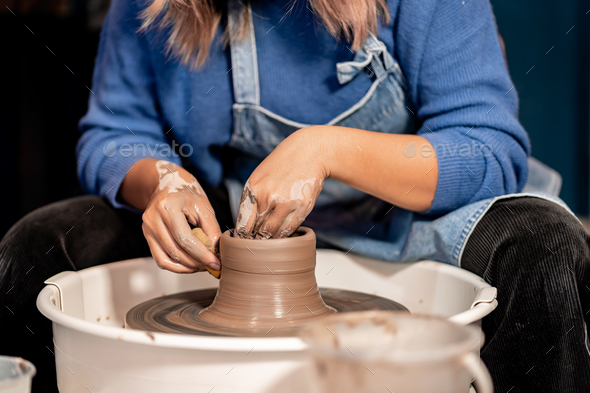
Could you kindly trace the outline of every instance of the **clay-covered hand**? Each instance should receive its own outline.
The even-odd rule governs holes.
[[[236,226],[237,237],[255,239],[283,238],[290,236],[301,224],[313,208],[322,188],[326,174],[317,154],[317,147],[310,133],[302,130],[294,133],[283,141],[255,170],[251,175],[244,188],[240,204]]]
[[[143,224],[142,228],[153,256],[160,268],[179,273],[191,273],[205,270],[205,264],[215,270],[220,270],[220,263],[216,256],[207,249],[191,232],[190,223],[201,228],[210,239],[217,246],[221,232],[210,203],[198,181],[187,171],[167,161],[157,161],[156,166],[159,176],[159,182],[143,214]]]

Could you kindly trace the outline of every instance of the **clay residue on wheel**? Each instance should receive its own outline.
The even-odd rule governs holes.
[[[216,325],[206,321],[200,316],[200,312],[211,304],[216,294],[216,289],[203,289],[155,298],[142,303],[131,309],[126,315],[124,328],[164,333],[186,334],[204,336],[278,337],[296,336],[301,326],[276,327],[271,330],[267,328],[233,328]],[[373,310],[401,310],[408,311],[405,307],[391,300],[372,295],[356,292],[337,289],[319,288],[320,293],[325,303],[340,313]]]

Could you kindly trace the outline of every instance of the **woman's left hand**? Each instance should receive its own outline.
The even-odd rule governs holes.
[[[237,236],[243,238],[258,239],[281,238],[290,236],[301,224],[312,210],[321,191],[326,177],[326,171],[321,162],[321,151],[320,144],[314,139],[310,128],[298,130],[283,141],[256,169],[251,175],[244,188],[240,204],[236,226]]]

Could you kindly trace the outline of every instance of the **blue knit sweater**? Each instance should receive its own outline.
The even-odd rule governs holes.
[[[408,80],[419,126],[416,132],[437,147],[439,170],[438,184],[433,204],[428,213],[441,214],[478,200],[518,191],[524,186],[527,176],[527,157],[530,147],[527,135],[517,119],[518,100],[501,52],[495,21],[488,0],[388,0],[392,23],[380,27],[378,37],[395,56]],[[180,144],[202,180],[216,186],[223,178],[223,169],[218,152],[231,138],[233,100],[229,50],[220,44],[219,31],[207,63],[202,69],[192,70],[165,55],[166,32],[149,31],[140,35],[138,14],[145,5],[145,0],[114,0],[103,28],[94,73],[88,111],[79,124],[82,135],[77,147],[78,173],[82,184],[88,192],[106,196],[114,206],[123,206],[115,199],[121,182],[135,162],[145,157],[163,158],[180,164],[180,159],[165,146]],[[363,96],[372,82],[368,76],[360,75],[347,85],[339,85],[336,79],[336,63],[351,60],[353,56],[346,43],[337,41],[322,26],[301,0],[292,12],[284,16],[289,7],[286,0],[258,1],[253,8],[259,66],[261,105],[286,118],[306,124],[323,124],[349,108]],[[490,146],[481,154],[465,154],[465,148],[474,144]]]

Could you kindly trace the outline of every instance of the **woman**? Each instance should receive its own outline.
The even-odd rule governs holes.
[[[590,297],[590,239],[579,222],[557,198],[539,194],[517,194],[526,184],[529,139],[517,119],[517,96],[506,69],[491,8],[487,1],[414,0],[300,1],[270,0],[245,3],[197,0],[115,0],[103,29],[88,112],[80,123],[82,134],[77,150],[80,181],[93,196],[72,199],[37,210],[18,222],[1,242],[2,287],[8,292],[0,316],[13,334],[27,334],[16,314],[33,317],[33,301],[44,279],[60,271],[151,254],[160,268],[183,274],[219,268],[221,262],[190,235],[191,225],[201,227],[216,244],[222,231],[235,226],[237,236],[264,239],[289,236],[301,223],[315,228],[320,244],[393,262],[432,259],[460,266],[481,276],[498,289],[499,307],[482,322],[487,342],[481,353],[494,379],[496,391],[590,391],[590,365],[586,327]],[[29,238],[35,249],[21,247]]]

